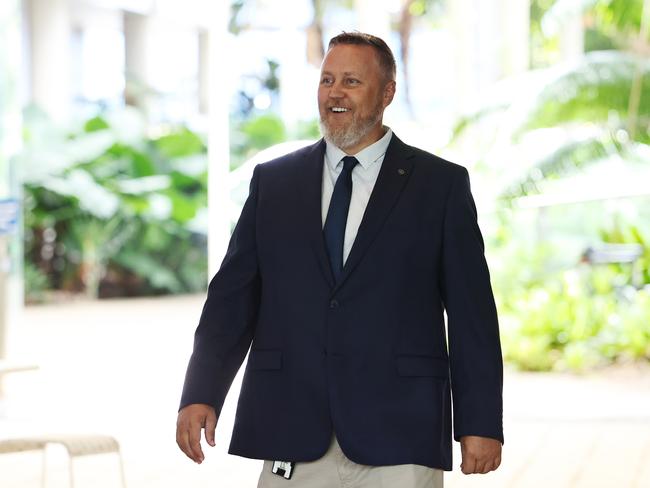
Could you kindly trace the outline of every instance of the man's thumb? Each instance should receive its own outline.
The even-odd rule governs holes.
[[[215,447],[215,432],[217,420],[215,415],[208,415],[205,422],[205,436],[206,440],[210,446]]]

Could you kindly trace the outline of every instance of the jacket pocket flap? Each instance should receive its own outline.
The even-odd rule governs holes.
[[[249,368],[255,370],[276,370],[282,368],[282,354],[281,350],[251,350],[248,361]]]
[[[396,357],[397,371],[400,376],[429,376],[445,378],[449,377],[449,370],[447,358],[439,357],[419,355],[401,355]]]

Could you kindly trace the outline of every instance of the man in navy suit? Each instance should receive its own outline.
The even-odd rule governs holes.
[[[210,283],[187,372],[177,423],[177,443],[184,453],[199,464],[204,458],[200,443],[202,429],[209,445],[214,446],[215,426],[227,392],[250,347],[228,453],[265,460],[258,487],[297,486],[303,488],[392,486],[441,488],[443,470],[452,470],[452,437],[461,443],[462,471],[467,474],[494,471],[501,463],[503,370],[497,316],[467,169],[404,143],[381,120],[395,93],[395,60],[383,40],[363,33],[344,33],[332,39],[321,69],[318,101],[323,138],[316,144],[255,167],[248,196],[220,269]]]

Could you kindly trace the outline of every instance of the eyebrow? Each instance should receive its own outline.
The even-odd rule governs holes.
[[[355,72],[348,71],[343,73],[344,76],[360,76],[360,74]],[[320,74],[323,75],[332,75],[334,74],[328,71],[324,71]]]

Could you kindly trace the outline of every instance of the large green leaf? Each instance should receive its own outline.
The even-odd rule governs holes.
[[[644,0],[600,0],[596,2],[594,10],[597,15],[597,19],[602,25],[603,30],[617,31],[622,33],[635,34],[639,32],[641,27],[643,6]]]
[[[196,240],[187,228],[200,210],[207,206],[207,165],[202,138],[187,129],[166,128],[167,135],[157,139],[148,138],[137,114],[127,111],[123,114],[133,131],[121,134],[116,129],[123,117],[118,114],[108,114],[95,117],[71,131],[53,131],[45,116],[34,111],[35,125],[28,128],[29,139],[22,157],[25,162],[25,206],[28,210],[25,255],[37,265],[53,273],[51,286],[74,290],[84,289],[92,296],[96,295],[105,264],[113,261],[117,266],[111,270],[110,287],[124,286],[132,294],[133,275],[124,273],[124,267],[145,278],[148,284],[140,293],[162,290],[168,292],[197,291],[205,281],[205,242]],[[55,232],[58,252],[57,271],[52,271],[52,263],[41,257],[45,245],[44,232]]]
[[[551,7],[545,13],[541,22],[547,27],[547,31],[555,33],[562,28],[566,20],[572,18],[577,14],[588,14],[591,23],[595,23],[597,28],[607,34],[614,36],[622,34],[637,34],[640,29],[644,0],[556,0]]]
[[[650,60],[639,58],[628,53],[617,51],[600,51],[586,54],[578,63],[562,70],[552,70],[555,76],[551,76],[538,93],[530,93],[531,104],[528,108],[527,115],[514,133],[515,140],[525,132],[536,128],[551,127],[572,122],[604,123],[616,113],[619,119],[626,120],[632,83],[637,68],[642,76],[642,95],[638,111],[638,123],[641,128],[637,132],[641,141],[647,141],[650,136],[647,125],[650,117]]]
[[[110,127],[107,121],[103,117],[97,116],[88,120],[84,125],[84,130],[87,132],[93,132],[107,129]]]
[[[114,261],[124,267],[133,271],[136,275],[144,277],[154,288],[162,289],[174,293],[178,293],[184,290],[180,281],[176,277],[173,271],[162,265],[150,255],[144,252],[129,251],[125,251],[114,257]]]
[[[166,193],[172,203],[172,218],[181,223],[187,222],[194,218],[198,210],[198,206],[192,201],[183,195],[173,191],[167,191]]]
[[[610,132],[602,132],[583,137],[577,137],[555,147],[541,158],[537,160],[533,159],[531,167],[516,181],[512,183],[502,192],[501,197],[506,200],[523,196],[539,193],[539,184],[549,179],[556,179],[573,173],[594,164],[608,156],[625,154],[623,147]]]
[[[263,149],[286,140],[286,129],[284,124],[280,118],[274,115],[269,114],[265,114],[245,122],[242,127],[242,132],[247,136],[250,147],[257,149]]]
[[[100,174],[105,177],[113,177],[119,175],[127,177],[142,177],[151,176],[157,174],[157,169],[151,156],[137,147],[120,143],[116,143],[109,149],[103,157],[98,159],[90,165],[90,169],[96,174]]]
[[[452,129],[452,141],[458,138],[469,128],[485,120],[489,117],[494,115],[501,114],[510,106],[510,102],[502,102],[488,105],[482,107],[478,110],[469,114],[462,116],[457,120]]]
[[[172,187],[178,191],[184,194],[191,195],[200,192],[204,189],[201,181],[195,177],[179,171],[175,170],[170,173],[171,179]]]
[[[161,153],[165,158],[175,158],[193,155],[205,151],[205,146],[201,138],[195,133],[186,128],[182,128],[181,130],[167,134],[153,141],[154,145]]]
[[[117,211],[120,205],[119,198],[114,194],[95,182],[89,174],[81,170],[72,170],[64,177],[52,177],[45,180],[41,183],[43,187],[51,191],[62,195],[71,196],[78,200],[80,208],[84,211],[101,219],[113,216]]]

